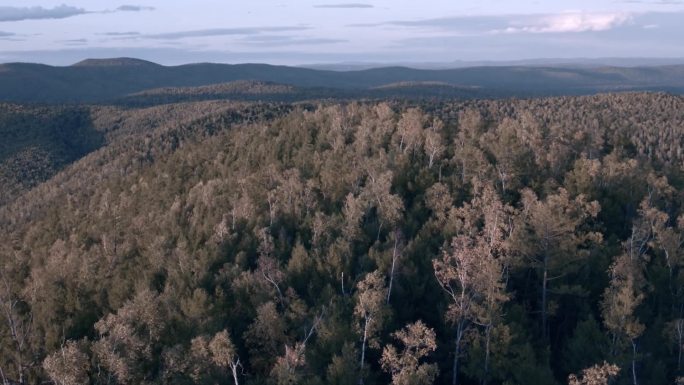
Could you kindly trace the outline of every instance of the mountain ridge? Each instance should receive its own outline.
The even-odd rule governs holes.
[[[591,94],[616,90],[684,92],[684,65],[673,65],[649,67],[607,67],[587,68],[583,67],[525,66],[475,67],[430,70],[396,66],[343,72],[254,63],[240,64],[203,63],[167,66],[132,58],[115,58],[111,59],[88,59],[66,68],[27,63],[9,63],[0,66],[0,100],[10,102],[66,103],[105,103],[148,90],[163,88],[192,87],[206,86],[237,81],[269,82],[306,89],[323,88],[340,91],[338,97],[347,97],[352,90],[354,97],[378,97],[367,90],[387,85],[399,83],[443,83],[480,89],[479,97],[522,97]],[[300,99],[307,99],[305,92]],[[336,97],[335,91],[329,97]]]

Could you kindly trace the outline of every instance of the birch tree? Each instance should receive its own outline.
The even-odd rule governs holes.
[[[630,257],[629,253],[624,253],[619,256],[610,268],[609,273],[611,278],[609,287],[605,290],[602,305],[602,312],[604,323],[612,337],[613,355],[626,344],[631,347],[631,375],[633,385],[638,385],[637,367],[637,340],[645,330],[645,326],[641,323],[635,315],[636,308],[640,305],[645,296],[641,293],[641,274],[637,262]]]
[[[377,335],[381,328],[384,320],[386,288],[384,274],[378,271],[374,271],[366,275],[357,285],[357,303],[354,310],[354,316],[357,321],[356,328],[362,339],[361,348],[361,354],[359,366],[360,370],[359,375],[359,384],[363,383],[364,374],[365,358],[367,346],[378,347],[379,343],[377,339]]]
[[[438,371],[436,364],[428,364],[422,362],[425,357],[436,350],[435,332],[421,321],[417,321],[392,334],[393,337],[400,342],[401,346],[399,349],[393,345],[389,345],[384,348],[380,362],[383,369],[392,375],[392,385],[429,385],[433,383]]]
[[[588,247],[593,243],[601,242],[602,238],[600,233],[586,230],[582,227],[588,220],[597,216],[600,209],[599,203],[595,201],[589,202],[582,194],[572,199],[566,190],[561,188],[556,194],[547,196],[545,200],[540,200],[535,193],[528,189],[522,191],[522,201],[521,222],[516,231],[517,236],[515,247],[526,256],[538,274],[541,288],[540,292],[541,334],[544,339],[548,339],[549,294],[551,283],[564,277],[577,268],[579,262],[589,255]]]

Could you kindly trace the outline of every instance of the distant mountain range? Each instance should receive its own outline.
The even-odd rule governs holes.
[[[621,58],[617,57],[613,58],[548,58],[496,61],[491,60],[469,61],[464,60],[445,62],[398,62],[394,63],[350,62],[315,64],[302,65],[299,67],[315,69],[339,71],[351,71],[394,66],[398,66],[419,69],[450,69],[487,66],[492,67],[523,66],[581,67],[589,68],[604,67],[646,67],[676,65],[684,65],[684,58]]]
[[[241,81],[271,84],[258,90],[250,90],[246,99],[255,100],[262,94],[287,100],[316,98],[447,97],[523,97],[557,95],[575,95],[617,91],[665,91],[684,94],[684,65],[667,65],[626,67],[604,66],[600,67],[548,65],[485,66],[447,69],[419,69],[404,67],[388,67],[349,71],[338,71],[259,64],[239,64],[235,65],[202,63],[177,66],[165,66],[142,60],[127,58],[89,59],[67,67],[61,67],[24,63],[0,64],[0,101],[59,103],[67,102],[85,103],[111,102],[117,100],[143,100],[146,96],[159,99],[160,94],[175,94],[174,101],[185,98],[200,99],[226,97],[240,99],[240,87],[206,88],[202,90],[180,90],[176,88],[197,87]],[[276,85],[280,85],[276,97],[270,91]]]

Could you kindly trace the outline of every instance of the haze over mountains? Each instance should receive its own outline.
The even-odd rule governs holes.
[[[641,58],[607,57],[605,58],[545,58],[514,60],[480,60],[476,61],[462,60],[443,62],[425,62],[411,61],[391,63],[356,62],[324,63],[310,64],[299,66],[305,68],[328,70],[345,71],[360,70],[393,66],[399,66],[420,69],[449,69],[488,66],[499,67],[512,66],[543,66],[566,67],[584,67],[588,68],[605,67],[641,67],[675,65],[684,65],[684,58]]]
[[[665,91],[675,93],[684,93],[684,64],[676,64],[627,67],[547,64],[540,60],[539,65],[515,65],[485,66],[445,69],[418,69],[403,67],[387,67],[348,71],[339,71],[258,64],[220,64],[202,63],[177,66],[164,66],[143,60],[127,58],[85,60],[70,66],[62,67],[24,63],[0,64],[0,100],[15,102],[79,102],[91,103],[123,100],[141,92],[160,88],[197,87],[239,81],[269,82],[288,87],[286,92],[279,92],[277,99],[290,101],[318,98],[447,97],[520,97],[588,94],[617,91]],[[239,92],[217,97],[210,92],[201,98],[225,98],[244,99]],[[258,99],[258,93],[249,92],[248,100]],[[186,92],[175,91],[177,101]],[[198,99],[196,90],[188,92],[195,95],[192,100]],[[134,97],[140,102],[140,94]]]

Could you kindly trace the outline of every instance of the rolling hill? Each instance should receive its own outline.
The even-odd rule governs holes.
[[[116,59],[89,59],[67,67],[60,67],[23,63],[0,64],[0,100],[16,102],[86,102],[90,103],[107,102],[152,89],[204,86],[239,81],[269,82],[300,88],[294,95],[296,99],[311,99],[310,89],[317,89],[312,97],[384,97],[386,93],[373,92],[372,89],[394,84],[418,84],[422,89],[420,96],[443,96],[444,84],[462,88],[456,94],[447,92],[447,96],[469,96],[462,89],[477,88],[476,97],[564,95],[592,94],[597,92],[631,90],[667,91],[677,93],[684,92],[684,65],[642,67],[599,67],[595,68],[538,66],[478,67],[437,70],[425,70],[402,67],[390,67],[344,72],[259,64],[239,64],[235,65],[203,63],[177,66],[164,66],[136,59],[120,58]],[[393,87],[392,97],[415,94],[410,87]],[[431,93],[425,85],[430,83],[442,83],[437,88],[439,92]],[[288,101],[294,94],[290,92]]]

